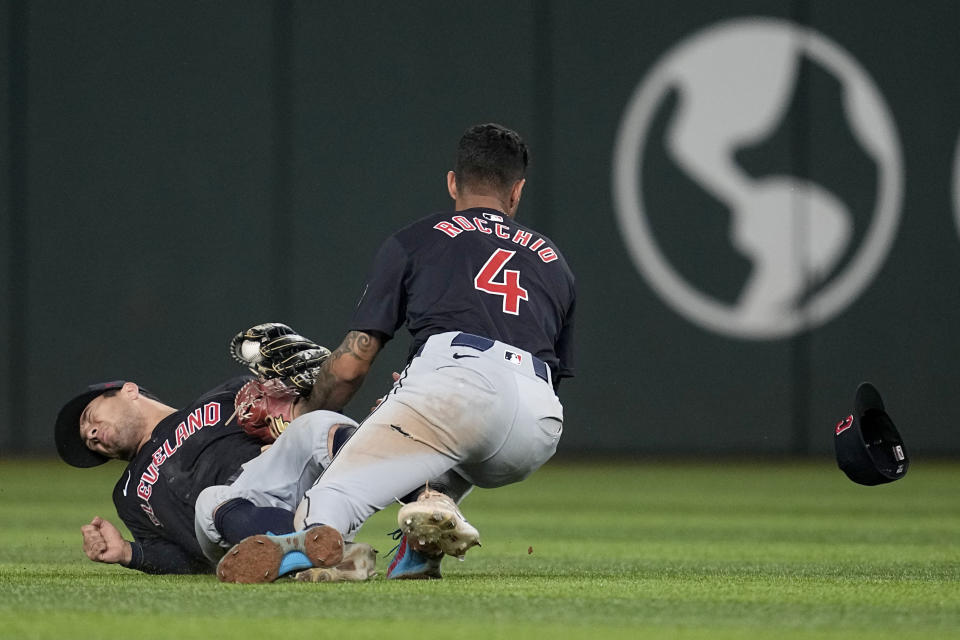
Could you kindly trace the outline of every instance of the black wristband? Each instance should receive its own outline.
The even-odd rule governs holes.
[[[143,549],[139,542],[134,541],[130,542],[131,548],[131,560],[126,566],[131,569],[135,569],[139,570],[143,564]]]

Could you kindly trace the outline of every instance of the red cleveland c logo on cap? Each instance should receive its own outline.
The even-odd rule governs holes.
[[[850,415],[838,422],[836,426],[835,435],[838,435],[852,426],[854,416]]]

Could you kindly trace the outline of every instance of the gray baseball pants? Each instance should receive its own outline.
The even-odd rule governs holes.
[[[328,448],[328,434],[333,425],[344,424],[357,427],[356,422],[344,415],[328,411],[314,411],[304,414],[292,421],[272,446],[263,453],[242,466],[242,471],[232,484],[207,487],[199,494],[195,506],[195,528],[197,539],[205,555],[213,562],[217,562],[231,545],[224,541],[214,525],[214,512],[220,505],[234,498],[245,498],[258,507],[276,507],[294,511],[308,489],[332,462]]]
[[[332,525],[349,539],[369,516],[450,469],[474,485],[492,488],[523,480],[554,454],[562,432],[563,408],[551,385],[549,368],[528,353],[507,344],[468,334],[453,332],[431,336],[381,404],[362,424],[302,500],[293,522],[299,530],[318,524]]]

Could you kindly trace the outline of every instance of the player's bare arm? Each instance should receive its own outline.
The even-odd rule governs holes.
[[[360,331],[349,331],[339,346],[322,365],[307,402],[307,410],[323,409],[337,411],[343,408],[361,385],[373,362],[382,347],[382,341],[376,336]]]

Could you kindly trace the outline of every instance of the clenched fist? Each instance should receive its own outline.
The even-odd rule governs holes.
[[[112,523],[99,517],[95,517],[90,523],[81,527],[83,538],[83,551],[92,561],[107,563],[118,563],[125,566],[130,563],[132,556],[132,549],[130,543],[123,538],[120,532]]]

